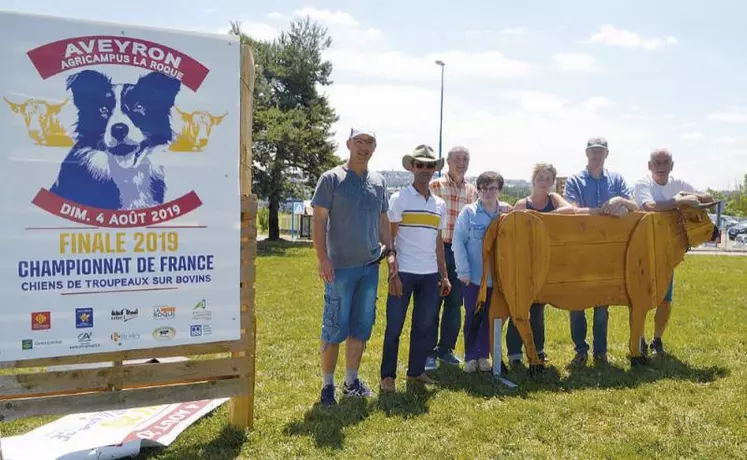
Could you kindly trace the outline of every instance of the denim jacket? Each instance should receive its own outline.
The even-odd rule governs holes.
[[[495,215],[486,210],[480,200],[465,206],[458,215],[455,226],[452,242],[452,248],[455,259],[457,277],[469,276],[471,284],[480,285],[483,271],[482,260],[482,254],[483,240],[487,229],[491,222],[501,214],[497,208]],[[488,287],[492,287],[492,279],[488,273],[487,281]]]

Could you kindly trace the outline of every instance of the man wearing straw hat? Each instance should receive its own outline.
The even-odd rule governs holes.
[[[380,259],[387,258],[390,278],[396,274],[396,261],[392,252],[390,228],[387,216],[388,204],[385,179],[379,174],[368,170],[368,164],[376,147],[375,132],[352,129],[346,144],[350,152],[347,162],[323,173],[318,182],[312,201],[314,225],[313,239],[317,257],[319,274],[325,283],[324,306],[321,337],[322,341],[322,368],[324,380],[320,401],[323,406],[336,406],[334,376],[340,343],[346,342],[346,368],[343,392],[344,397],[371,397],[373,393],[364,381],[358,377],[358,370],[365,345],[370,337],[375,319]]]
[[[390,278],[386,312],[386,324],[381,367],[381,392],[392,392],[396,390],[395,384],[400,336],[404,325],[410,298],[414,296],[407,381],[422,384],[434,384],[434,380],[425,374],[425,363],[429,347],[429,334],[441,296],[446,295],[451,289],[446,267],[441,231],[446,225],[446,206],[445,201],[430,192],[429,183],[435,172],[443,168],[444,160],[436,158],[432,148],[426,145],[418,145],[412,154],[403,156],[403,167],[414,175],[410,186],[392,195],[389,205],[388,217],[391,224],[391,234],[394,241],[396,262],[399,271]]]

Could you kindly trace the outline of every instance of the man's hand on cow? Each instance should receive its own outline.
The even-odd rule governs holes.
[[[627,214],[628,210],[624,203],[624,199],[620,197],[614,197],[609,200],[603,204],[600,210],[600,215],[616,216],[618,217]]]
[[[318,272],[320,277],[324,282],[328,283],[332,283],[334,280],[334,271],[332,263],[328,257],[324,257],[318,261]]]
[[[700,202],[699,198],[695,195],[691,194],[685,194],[681,192],[675,196],[676,203],[677,201],[678,206],[697,206]]]
[[[501,213],[509,213],[513,211],[514,210],[513,206],[509,205],[501,205],[499,208],[499,209]]]
[[[393,276],[394,277],[389,278],[389,288],[388,293],[393,296],[398,297],[402,296],[403,288],[401,278],[398,273]]]
[[[465,286],[468,286],[470,283],[470,278],[468,275],[465,275],[458,278]]]

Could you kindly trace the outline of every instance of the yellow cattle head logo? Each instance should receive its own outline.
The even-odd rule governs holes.
[[[206,111],[183,112],[177,107],[174,108],[179,114],[184,124],[182,130],[178,133],[176,138],[170,145],[169,150],[180,152],[194,152],[203,151],[207,145],[213,128],[221,123],[227,114],[220,116],[215,116]]]
[[[74,143],[73,139],[67,133],[60,122],[58,116],[63,106],[67,104],[68,100],[62,102],[57,104],[52,104],[44,100],[38,99],[28,99],[20,103],[15,103],[4,97],[5,101],[13,112],[23,117],[28,136],[33,140],[35,144],[50,147],[71,147]]]

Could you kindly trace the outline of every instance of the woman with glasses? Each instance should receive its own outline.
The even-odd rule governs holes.
[[[549,212],[574,214],[579,212],[586,213],[595,213],[595,210],[573,208],[560,194],[551,191],[554,187],[557,174],[556,168],[552,164],[544,163],[538,163],[534,168],[532,175],[532,191],[530,195],[517,201],[514,207],[515,210],[533,210],[539,212]],[[548,362],[549,360],[544,349],[545,337],[544,316],[545,304],[535,303],[530,308],[530,324],[536,349],[541,361]],[[507,327],[506,341],[508,360],[513,367],[521,364],[523,343],[517,329],[512,320],[510,320]]]
[[[475,309],[482,276],[482,249],[484,236],[489,224],[503,212],[510,212],[512,208],[499,202],[498,197],[504,185],[504,178],[496,172],[490,171],[480,174],[477,179],[478,200],[465,206],[458,215],[455,225],[452,242],[456,265],[457,276],[462,284],[465,312],[464,331],[466,372],[471,373],[478,371],[488,372],[492,369],[490,361],[490,343],[488,314],[492,289],[492,280],[488,274],[487,280],[488,286],[487,301],[480,313],[482,318],[475,318]],[[480,325],[475,340],[471,341],[466,339],[474,321],[479,321]]]

